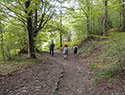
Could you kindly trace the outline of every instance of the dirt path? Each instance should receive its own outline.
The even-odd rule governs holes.
[[[77,56],[75,56],[71,53],[72,54],[69,54],[68,60],[64,60],[60,52],[56,52],[54,57],[51,57],[48,53],[44,53],[40,55],[40,60],[38,60],[38,64],[36,64],[25,70],[20,70],[14,73],[10,76],[8,76],[0,77],[0,95],[114,95],[116,94],[111,94],[110,91],[102,87],[99,89],[97,89],[94,85],[92,74],[89,71],[88,66],[86,61],[81,58]],[[123,94],[119,94],[117,95],[121,95]]]
[[[92,83],[93,79],[91,73],[90,74],[89,70],[87,66],[87,63],[82,60],[82,59],[77,56],[72,55],[74,54],[69,54],[69,56],[68,60],[63,60],[62,56],[59,53],[56,58],[53,59],[57,59],[57,62],[63,65],[64,72],[64,76],[61,80],[60,82],[58,91],[54,94],[57,95],[96,95],[93,93],[95,93],[93,89]]]

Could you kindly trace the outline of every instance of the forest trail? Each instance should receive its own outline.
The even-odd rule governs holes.
[[[93,78],[90,72],[89,71],[86,61],[81,58],[77,56],[73,56],[75,55],[73,53],[69,54],[68,59],[69,60],[64,60],[61,54],[62,53],[58,53],[54,59],[58,61],[57,62],[63,65],[64,76],[60,79],[60,82],[59,87],[55,94],[56,95],[95,95],[94,92],[95,94],[94,90],[95,91],[92,85],[93,85]]]
[[[116,95],[109,92],[112,90],[107,90],[107,88],[103,87],[102,87],[98,89],[94,84],[94,79],[92,75],[89,71],[89,70],[86,59],[83,59],[77,56],[75,56],[71,53],[68,57],[68,60],[64,60],[61,52],[56,52],[54,57],[51,57],[48,52],[46,53],[39,54],[40,60],[38,60],[38,64],[36,64],[27,69],[23,70],[18,70],[20,71],[15,72],[9,76],[0,77],[0,95],[102,95]],[[123,94],[118,94],[121,95]]]

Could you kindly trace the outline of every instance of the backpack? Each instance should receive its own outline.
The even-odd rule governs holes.
[[[66,48],[65,52],[68,53],[68,48]]]
[[[50,45],[51,50],[52,49],[54,48],[54,44],[52,42]]]
[[[77,47],[75,45],[74,50],[75,51],[77,51]]]
[[[68,48],[65,47],[63,52],[64,54],[68,54]]]

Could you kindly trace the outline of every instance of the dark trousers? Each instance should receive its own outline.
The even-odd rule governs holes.
[[[50,49],[50,55],[54,56],[54,49]]]
[[[74,54],[77,54],[77,50],[74,50]]]

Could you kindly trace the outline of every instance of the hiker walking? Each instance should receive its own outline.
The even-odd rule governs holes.
[[[63,51],[64,60],[65,59],[69,58],[68,57],[68,45],[65,45]]]
[[[55,45],[53,41],[52,41],[49,46],[50,48],[50,55],[54,56],[54,49]]]
[[[76,44],[73,48],[74,52],[74,54],[77,54],[78,48],[78,46]]]

